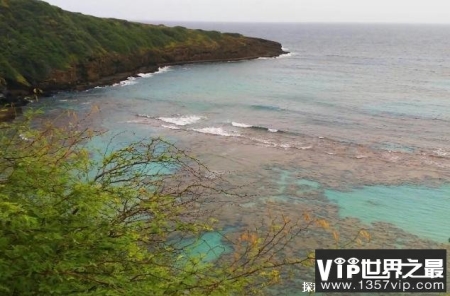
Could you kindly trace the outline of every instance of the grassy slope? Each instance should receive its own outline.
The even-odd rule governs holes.
[[[228,39],[235,41],[244,38],[237,34],[223,34],[213,31],[191,30],[181,27],[173,28],[129,22],[115,19],[104,19],[68,12],[44,2],[36,0],[0,0],[0,81],[5,80],[11,84],[30,85],[43,80],[55,69],[64,70],[75,64],[91,60],[97,57],[111,53],[125,55],[141,54],[150,50],[160,50],[183,45],[188,46],[193,45],[197,46],[214,47]]]

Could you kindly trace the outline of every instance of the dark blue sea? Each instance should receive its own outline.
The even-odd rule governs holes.
[[[249,197],[209,206],[219,208],[217,218],[225,225],[248,227],[271,217],[284,215],[301,219],[305,212],[328,221],[329,228],[313,227],[285,253],[302,256],[308,249],[332,247],[351,241],[363,229],[370,233],[370,241],[363,237],[355,240],[355,247],[374,248],[420,248],[448,246],[450,235],[450,26],[434,25],[304,24],[202,23],[173,23],[191,28],[212,29],[224,32],[235,32],[278,41],[289,54],[278,57],[246,61],[185,65],[162,68],[159,72],[129,79],[118,84],[76,93],[62,93],[39,103],[51,117],[64,109],[72,109],[84,115],[95,105],[100,109],[94,127],[108,131],[104,137],[119,134],[115,140],[119,143],[160,136],[175,143],[205,163],[212,171],[227,177]],[[220,244],[220,237],[210,233],[204,239]],[[107,142],[101,139],[93,143],[100,148]]]

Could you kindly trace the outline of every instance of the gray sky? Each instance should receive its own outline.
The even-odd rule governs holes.
[[[252,22],[367,22],[400,23],[450,23],[450,0],[228,0],[224,1],[204,0],[44,0],[65,9],[103,17],[113,17],[133,20],[168,21],[181,21]]]

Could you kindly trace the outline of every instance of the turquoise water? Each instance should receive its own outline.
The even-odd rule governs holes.
[[[367,225],[377,222],[387,222],[405,231],[423,238],[442,243],[448,242],[450,237],[450,211],[449,207],[450,201],[450,185],[436,186],[429,187],[416,185],[386,186],[382,185],[364,186],[350,189],[345,191],[328,189],[318,182],[306,179],[299,179],[293,171],[274,169],[276,173],[277,197],[270,199],[291,203],[312,203],[311,199],[303,200],[311,193],[317,193],[322,194],[330,201],[339,206],[339,216],[343,218],[350,217],[357,218]],[[294,185],[295,190],[288,191],[288,187]]]
[[[303,187],[306,187],[305,190],[316,190],[320,188],[320,184],[317,182],[305,179],[301,179],[297,181],[297,184]]]
[[[343,192],[332,190],[326,190],[325,195],[339,206],[341,217],[356,217],[369,224],[382,221],[391,223],[404,230],[418,236],[444,243],[448,242],[450,237],[450,213],[449,209],[450,197],[450,186],[447,185],[435,188],[429,188],[421,186],[411,185],[404,185],[402,186],[367,186],[347,192]]]
[[[216,232],[208,232],[203,234],[200,238],[196,239],[192,239],[183,241],[180,245],[180,247],[186,247],[187,256],[200,259],[202,262],[206,263],[215,261],[223,255],[231,252],[232,248],[223,241],[223,233],[215,231]]]
[[[106,148],[110,136],[117,135],[112,146],[117,147],[135,141],[160,136],[190,151],[215,170],[227,172],[244,186],[240,187],[244,194],[259,193],[259,198],[243,201],[238,210],[222,211],[224,223],[234,224],[236,220],[261,221],[263,202],[279,202],[278,214],[291,213],[298,215],[305,203],[323,204],[323,208],[339,206],[337,216],[359,218],[362,226],[378,221],[390,223],[414,237],[445,243],[449,237],[450,189],[450,108],[448,74],[450,70],[450,26],[269,24],[229,24],[187,23],[183,26],[233,32],[280,41],[292,54],[278,58],[247,61],[176,66],[163,69],[158,73],[117,85],[76,93],[62,93],[36,104],[55,117],[61,110],[74,109],[83,116],[95,105],[101,110],[95,115],[94,127],[109,132],[90,144],[101,150]],[[220,245],[217,234],[209,233],[203,238],[211,245]],[[204,253],[209,248],[199,247],[193,252]],[[322,212],[335,220],[333,210]]]

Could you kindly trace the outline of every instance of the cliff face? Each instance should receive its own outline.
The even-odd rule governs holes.
[[[212,47],[199,45],[186,46],[186,45],[175,46],[159,50],[149,50],[145,52],[137,54],[124,54],[110,53],[100,56],[91,58],[85,61],[73,65],[64,70],[54,69],[45,80],[38,82],[37,87],[44,90],[83,89],[98,85],[102,85],[116,82],[130,76],[143,72],[151,72],[156,70],[161,66],[203,62],[227,61],[247,59],[252,59],[260,57],[273,57],[278,56],[283,53],[279,43],[262,39],[245,37],[241,37],[239,43],[232,39],[224,41],[216,44]]]
[[[224,34],[214,31],[192,30],[181,27],[168,27],[136,23],[113,19],[104,19],[68,12],[39,0],[0,0],[0,103],[26,95],[37,87],[45,92],[57,90],[80,89],[115,82],[140,72],[150,72],[161,66],[197,62],[234,60],[276,56],[283,53],[280,43],[254,38],[250,38],[237,34]]]

